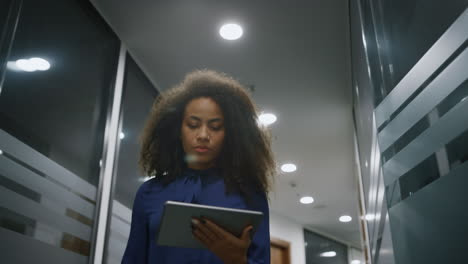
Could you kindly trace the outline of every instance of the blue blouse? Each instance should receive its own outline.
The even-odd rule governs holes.
[[[208,249],[196,249],[162,246],[156,245],[156,235],[160,222],[164,203],[168,200],[215,206],[261,211],[264,215],[263,219],[252,239],[247,255],[248,264],[270,263],[269,207],[265,194],[255,194],[252,205],[248,206],[240,194],[234,194],[226,195],[224,183],[220,169],[213,168],[205,170],[186,169],[182,175],[165,187],[155,178],[144,182],[137,192],[134,202],[130,234],[125,252],[122,260],[124,264],[130,263],[135,264],[141,263],[162,264],[186,264],[190,263],[219,264],[224,263]]]

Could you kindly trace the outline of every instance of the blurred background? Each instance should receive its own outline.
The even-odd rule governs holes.
[[[468,232],[465,190],[468,186],[468,27],[468,0],[382,0],[200,1],[46,0],[0,0],[0,263],[120,263],[128,239],[133,201],[137,188],[150,177],[138,172],[139,136],[156,95],[181,81],[188,71],[207,68],[226,73],[236,78],[249,89],[260,110],[260,121],[271,130],[277,166],[276,185],[270,196],[270,227],[272,264],[468,263]]]

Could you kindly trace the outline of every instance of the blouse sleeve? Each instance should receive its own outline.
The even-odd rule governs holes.
[[[263,219],[253,237],[247,254],[248,264],[265,264],[270,263],[270,243],[269,220],[269,209],[268,202],[265,195],[261,195],[258,199],[259,199],[259,207],[253,208],[255,210],[262,211],[264,215]]]
[[[148,223],[147,218],[144,211],[144,201],[143,196],[145,184],[143,184],[138,190],[135,198],[133,207],[130,233],[125,252],[122,259],[122,264],[132,263],[133,264],[146,263],[147,258],[148,238]]]

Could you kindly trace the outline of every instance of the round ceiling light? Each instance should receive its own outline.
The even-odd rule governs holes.
[[[20,59],[15,62],[16,66],[21,70],[28,72],[43,71],[50,69],[50,64],[47,60],[40,58],[35,57],[37,58],[24,59]]]
[[[29,60],[24,59],[20,59],[16,61],[16,66],[20,69],[27,72],[33,72],[37,70],[29,61]]]
[[[304,204],[310,204],[314,202],[314,201],[313,197],[307,196],[303,197],[300,200],[301,203]]]
[[[297,170],[297,168],[295,164],[284,164],[281,166],[281,170],[284,172],[293,172]]]
[[[340,222],[344,222],[344,223],[352,221],[352,217],[347,215],[343,215],[345,216],[341,216],[339,219]]]
[[[222,37],[227,40],[234,40],[238,39],[243,35],[243,31],[242,27],[237,24],[225,24],[220,28],[219,33],[221,36]]]
[[[259,116],[259,122],[264,125],[267,126],[272,124],[276,122],[277,118],[274,114],[266,113],[264,113]]]
[[[30,64],[32,64],[34,68],[41,71],[45,71],[49,69],[50,69],[50,64],[47,60],[40,58],[36,58],[38,57],[29,59]]]

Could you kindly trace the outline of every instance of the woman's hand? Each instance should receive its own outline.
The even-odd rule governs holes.
[[[194,236],[212,252],[216,255],[226,264],[240,264],[244,263],[247,264],[247,251],[251,242],[250,233],[253,228],[252,226],[245,227],[240,238],[237,237],[227,231],[226,231],[211,221],[205,218],[198,219],[193,217],[193,223],[192,227]]]

